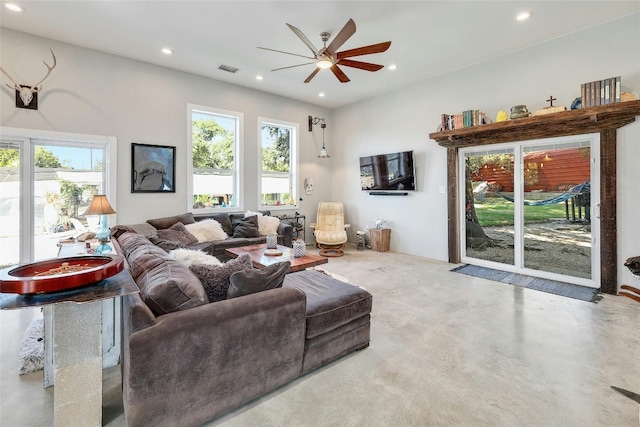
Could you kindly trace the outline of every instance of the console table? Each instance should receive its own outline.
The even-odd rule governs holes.
[[[54,425],[59,426],[75,425],[90,426],[102,426],[102,344],[103,302],[122,296],[140,292],[126,268],[119,273],[95,284],[59,292],[28,295],[0,293],[0,309],[17,309],[31,307],[43,307],[52,311],[53,363],[55,381],[54,394]]]

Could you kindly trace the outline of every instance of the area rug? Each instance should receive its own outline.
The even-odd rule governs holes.
[[[19,361],[19,375],[26,375],[43,369],[44,365],[44,321],[42,317],[37,319],[33,320],[25,332],[21,344],[20,350],[18,355]]]
[[[598,289],[551,280],[502,271],[489,268],[466,264],[452,269],[451,271],[486,279],[514,285],[532,289],[553,294],[590,302],[596,302],[601,299]]]

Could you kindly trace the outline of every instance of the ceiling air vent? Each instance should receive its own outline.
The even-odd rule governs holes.
[[[231,73],[235,73],[239,70],[238,68],[223,64],[222,64],[217,68],[220,70],[225,71]]]

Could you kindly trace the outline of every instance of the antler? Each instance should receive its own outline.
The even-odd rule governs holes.
[[[57,61],[54,53],[51,48],[50,50],[53,58],[53,64],[54,65],[50,66],[43,60],[43,62],[48,69],[48,71],[46,75],[39,81],[35,84],[31,86],[31,90],[35,92],[39,92],[40,88],[36,87],[45,80],[56,66],[57,65]]]
[[[5,69],[0,66],[0,71],[1,71],[14,83],[14,87],[13,87],[8,84],[5,85],[11,89],[15,89],[19,90],[20,89],[20,85],[15,78],[12,77]]]

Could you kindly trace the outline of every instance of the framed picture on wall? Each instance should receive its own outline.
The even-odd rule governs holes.
[[[131,193],[175,193],[175,160],[176,146],[166,146],[132,143],[132,165],[131,188]]]

